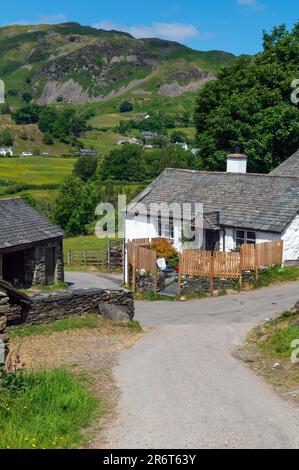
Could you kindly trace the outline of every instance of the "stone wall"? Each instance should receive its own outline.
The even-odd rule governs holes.
[[[26,323],[33,324],[49,323],[56,320],[66,318],[73,316],[79,316],[86,313],[97,313],[102,314],[106,319],[121,321],[128,321],[133,319],[135,314],[134,305],[133,294],[124,290],[83,289],[81,290],[59,292],[51,294],[43,294],[32,297],[33,304]],[[11,318],[16,312],[11,311]]]
[[[154,274],[147,272],[138,272],[137,270],[136,275],[136,291],[140,293],[149,292],[153,292],[154,291],[155,283],[155,278]],[[159,271],[157,273],[157,291],[163,290],[165,287],[165,275],[163,272]],[[130,275],[129,277],[130,281],[130,285],[132,285],[132,269],[130,269]]]
[[[7,312],[8,314],[10,307],[8,295],[0,290],[0,366],[4,364],[9,351],[9,337],[5,332],[5,331],[7,324]]]
[[[46,285],[47,281],[46,276],[46,249],[55,249],[55,282],[64,282],[64,270],[63,253],[62,240],[51,240],[40,244],[35,247],[24,252],[24,268],[25,286],[27,287],[39,285]]]
[[[121,268],[122,268],[123,264],[123,248],[122,246],[118,246],[114,247],[113,246],[109,248],[109,252],[107,254],[108,258],[107,265],[108,263],[108,268],[114,270]]]
[[[206,292],[210,291],[210,278],[205,277],[182,276],[181,293],[197,293]],[[226,289],[224,290],[233,289],[239,289],[239,279],[226,279],[214,278],[214,290],[219,290]],[[243,285],[244,285],[254,279],[254,273],[248,272],[243,272]]]

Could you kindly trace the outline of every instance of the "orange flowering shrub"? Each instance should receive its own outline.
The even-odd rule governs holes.
[[[166,258],[166,259],[174,257],[177,253],[176,249],[172,246],[170,241],[162,238],[152,243],[150,249],[156,252],[157,256],[157,258]]]

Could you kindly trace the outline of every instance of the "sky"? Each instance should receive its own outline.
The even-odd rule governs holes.
[[[145,0],[115,0],[111,1],[93,0],[31,0],[11,0],[2,4],[0,24],[4,25],[13,24],[57,23],[75,21],[83,25],[88,25],[106,29],[115,29],[129,32],[135,37],[157,37],[177,41],[198,50],[224,50],[238,55],[243,53],[254,54],[262,49],[262,30],[270,31],[275,26],[285,22],[289,28],[299,19],[298,0],[212,0],[208,1],[196,0]]]

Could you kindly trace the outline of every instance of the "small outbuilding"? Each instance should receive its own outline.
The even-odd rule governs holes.
[[[0,201],[0,279],[8,282],[15,287],[30,287],[36,285],[50,285],[64,280],[63,245],[64,232],[58,227],[53,224],[46,218],[20,199],[6,199]]]

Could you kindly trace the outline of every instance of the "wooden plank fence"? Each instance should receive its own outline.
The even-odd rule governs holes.
[[[132,268],[132,289],[134,293],[136,290],[136,270],[142,270],[152,273],[154,276],[154,292],[158,291],[157,290],[157,257],[155,252],[141,245],[149,244],[145,240],[149,239],[142,239],[142,242],[138,243],[134,240],[132,242],[128,241],[127,246],[127,272],[129,273],[130,265]]]
[[[240,286],[242,287],[243,271],[255,271],[256,278],[258,279],[260,268],[282,264],[283,260],[283,241],[276,241],[274,242],[265,243],[254,245],[242,245],[239,252],[213,252],[193,250],[189,250],[183,251],[180,255],[178,282],[178,292],[180,294],[182,275],[191,276],[198,276],[210,278],[210,282],[211,290],[213,290],[215,278],[232,279],[239,279]]]

